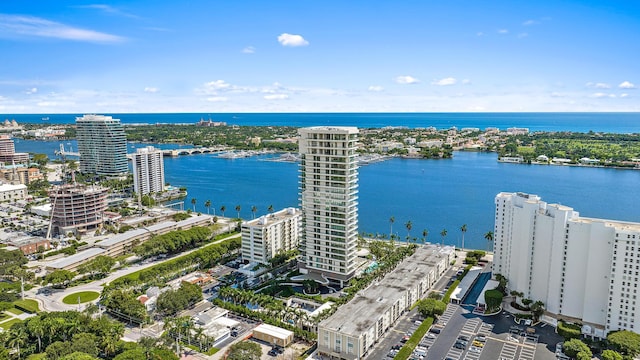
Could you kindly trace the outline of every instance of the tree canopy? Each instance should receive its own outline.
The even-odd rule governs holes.
[[[425,317],[434,316],[443,314],[446,309],[446,304],[442,301],[431,298],[426,298],[428,299],[423,299],[419,301],[417,307],[419,312]]]
[[[158,311],[165,315],[174,315],[179,311],[184,310],[199,301],[203,298],[202,290],[200,286],[183,281],[179,289],[175,290],[171,290],[164,292],[159,295],[156,303],[156,307]]]
[[[226,360],[258,360],[261,358],[262,352],[260,345],[256,343],[249,341],[242,341],[231,346],[229,354]]]
[[[570,357],[579,359],[588,355],[587,359],[591,359],[592,353],[588,346],[580,340],[576,339],[572,339],[567,341],[563,343],[563,351],[566,355]]]
[[[625,355],[633,357],[640,354],[640,334],[639,334],[626,330],[609,333],[607,339],[610,345],[616,350]]]

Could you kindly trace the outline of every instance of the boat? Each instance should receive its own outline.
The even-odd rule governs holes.
[[[42,117],[41,120],[44,121],[49,121],[50,119],[48,116],[46,117]]]

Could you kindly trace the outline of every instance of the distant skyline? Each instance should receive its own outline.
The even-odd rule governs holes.
[[[459,0],[455,1],[194,1],[186,2],[148,1],[63,2],[7,0],[0,3],[0,114],[36,113],[239,112],[451,112],[640,111],[640,41],[640,1],[538,1],[532,2]]]

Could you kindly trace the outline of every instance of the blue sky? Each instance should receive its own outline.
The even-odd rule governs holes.
[[[115,2],[2,0],[0,8],[0,113],[240,112],[334,112],[423,111],[428,112],[515,111],[640,111],[640,1],[493,1],[461,0],[439,1],[307,1],[123,1]]]

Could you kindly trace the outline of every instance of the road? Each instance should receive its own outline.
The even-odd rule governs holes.
[[[53,290],[49,294],[38,293],[42,287],[35,287],[25,292],[25,297],[37,300],[42,310],[47,311],[57,311],[78,310],[79,304],[68,305],[63,303],[62,299],[68,295],[78,292],[85,291],[90,291],[101,292],[104,285],[116,279],[134,272],[148,268],[166,261],[172,260],[180,256],[186,255],[202,248],[202,247],[184,252],[172,257],[151,262],[144,264],[134,264],[118,270],[110,274],[105,278],[89,283],[68,288],[61,290]],[[207,246],[221,242],[229,239],[241,237],[239,233],[231,235],[206,245]],[[79,306],[86,307],[86,303]]]

